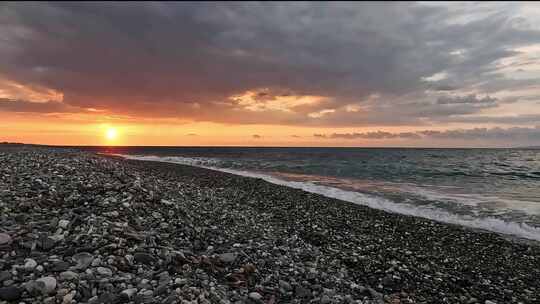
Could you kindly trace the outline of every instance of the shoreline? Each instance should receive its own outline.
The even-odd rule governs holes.
[[[403,208],[413,208],[407,212],[400,212],[392,209],[401,209],[402,206],[389,201],[392,206],[374,206],[357,200],[363,200],[370,199],[369,195],[360,194],[364,197],[354,200],[343,198],[348,195],[329,195],[323,191],[317,191],[313,189],[307,189],[301,185],[305,183],[291,180],[280,179],[264,172],[258,172],[240,171],[232,169],[226,169],[188,164],[173,162],[157,159],[154,160],[131,158],[127,155],[117,154],[97,153],[106,157],[117,157],[121,159],[132,161],[151,162],[158,162],[207,170],[224,174],[245,178],[261,179],[271,184],[308,192],[313,194],[322,196],[324,198],[338,201],[344,203],[352,204],[403,216],[408,216],[431,220],[444,225],[450,225],[467,228],[480,233],[493,233],[511,241],[525,243],[540,246],[540,236],[532,235],[529,237],[515,233],[504,231],[499,228],[498,231],[476,225],[474,219],[462,219],[458,217],[454,218],[452,214],[440,211],[439,215],[447,217],[445,220],[441,220],[434,216],[423,216],[418,213],[423,211],[432,212],[432,210],[425,210],[413,205]],[[357,192],[347,190],[323,185],[316,185],[316,188],[328,188],[335,192],[349,194],[356,194]],[[530,230],[537,229],[540,235],[540,229],[530,226],[512,222],[522,230],[522,234],[530,234]],[[494,218],[486,218],[488,220],[506,223],[504,221]]]
[[[537,243],[506,240],[502,235],[400,214],[391,213],[251,178],[185,165],[124,159],[71,150],[26,147],[9,151],[0,149],[0,160],[6,165],[0,170],[1,232],[10,236],[10,242],[1,246],[0,274],[1,287],[20,293],[16,303],[61,303],[69,295],[79,303],[104,303],[114,297],[114,301],[135,301],[154,300],[158,303],[180,303],[180,299],[202,303],[491,303],[537,303],[540,299],[540,248]],[[40,277],[55,277],[55,289],[46,295],[31,288]],[[93,259],[84,271],[76,261],[81,252],[89,254]],[[44,269],[24,269],[28,259],[32,259]],[[76,273],[77,279],[64,280],[66,270]],[[43,242],[43,235],[53,243],[51,248]],[[66,265],[62,272],[50,266]]]

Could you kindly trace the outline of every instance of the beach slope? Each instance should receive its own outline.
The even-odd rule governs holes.
[[[498,234],[483,232],[415,217],[393,214],[254,179],[188,166],[154,162],[132,161],[72,150],[19,146],[0,149],[0,303],[341,303],[540,303],[540,247],[535,243],[508,239]]]

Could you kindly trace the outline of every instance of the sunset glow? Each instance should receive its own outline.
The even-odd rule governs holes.
[[[117,138],[118,134],[117,130],[114,128],[108,128],[105,135],[108,141],[113,141]]]
[[[116,145],[367,146],[469,147],[502,147],[540,144],[540,25],[536,6],[528,3],[454,4],[421,3],[374,5],[347,5],[336,3],[325,5],[325,15],[331,23],[319,18],[319,4],[306,5],[302,8],[293,5],[273,3],[264,8],[248,5],[228,6],[224,4],[185,6],[181,4],[136,4],[130,7],[133,13],[125,15],[121,5],[111,7],[88,4],[41,3],[30,6],[7,2],[0,10],[0,140],[43,144]],[[142,16],[150,26],[144,31],[136,30]],[[96,31],[95,16],[100,16],[103,27]],[[431,18],[438,19],[437,27],[430,23]]]

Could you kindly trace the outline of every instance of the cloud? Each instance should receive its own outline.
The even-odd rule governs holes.
[[[441,118],[441,121],[448,121],[455,122],[476,124],[477,123],[487,123],[504,124],[527,125],[534,125],[540,121],[540,114],[522,114],[520,115],[514,115],[492,116],[463,116],[455,117]]]
[[[534,127],[522,127],[500,128],[501,127],[488,128],[454,129],[442,131],[438,130],[425,130],[413,132],[404,132],[396,133],[381,131],[358,133],[334,133],[330,135],[320,134],[314,134],[314,137],[332,139],[366,139],[375,140],[398,139],[439,139],[462,140],[515,140],[536,141],[540,140],[540,126]]]
[[[462,129],[439,131],[431,131],[429,130],[417,132],[425,136],[440,139],[464,139],[468,140],[491,139],[509,139],[516,140],[520,139],[525,140],[540,140],[540,127],[529,128],[521,127],[505,128],[496,127],[494,128],[484,128]]]
[[[253,137],[252,138],[256,139],[260,139],[263,137],[261,135],[255,134],[251,136]]]
[[[335,139],[337,138],[344,139],[359,139],[357,138],[366,139],[393,139],[398,138],[417,139],[422,137],[419,134],[411,132],[394,133],[381,131],[374,131],[376,132],[356,133],[334,133],[327,137]],[[321,137],[326,137],[325,135]]]
[[[54,101],[40,102],[33,102],[22,100],[13,100],[4,98],[0,98],[0,111],[9,112],[32,113],[75,113],[88,111],[86,109],[82,109],[78,107],[68,105],[61,102]]]
[[[437,99],[437,104],[441,104],[445,105],[452,104],[492,104],[498,101],[496,100],[498,99],[487,96],[486,96],[482,98],[478,98],[475,94],[469,94],[471,95],[463,96],[454,96],[448,95],[442,96]]]
[[[486,108],[495,108],[502,102],[496,95],[511,90],[517,93],[538,83],[538,79],[513,79],[501,71],[501,61],[515,58],[516,64],[539,59],[523,58],[523,48],[540,43],[540,31],[532,26],[510,5],[492,4],[477,8],[464,4],[434,6],[418,3],[401,4],[303,3],[288,4],[274,3],[136,3],[128,6],[118,3],[105,4],[46,2],[29,5],[14,2],[3,4],[0,11],[0,72],[12,83],[62,96],[62,103],[77,108],[94,108],[136,117],[170,118],[244,124],[258,123],[288,125],[344,126],[420,125],[433,123],[443,117],[478,114]],[[456,97],[442,97],[434,93],[452,92]],[[347,111],[347,105],[357,105],[357,111]]]

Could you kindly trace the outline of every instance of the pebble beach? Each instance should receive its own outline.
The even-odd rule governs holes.
[[[130,160],[71,149],[16,145],[0,145],[0,303],[180,303],[184,304],[221,303],[322,303],[482,303],[540,303],[540,247],[538,243],[415,217],[390,213],[251,178],[184,165]]]

